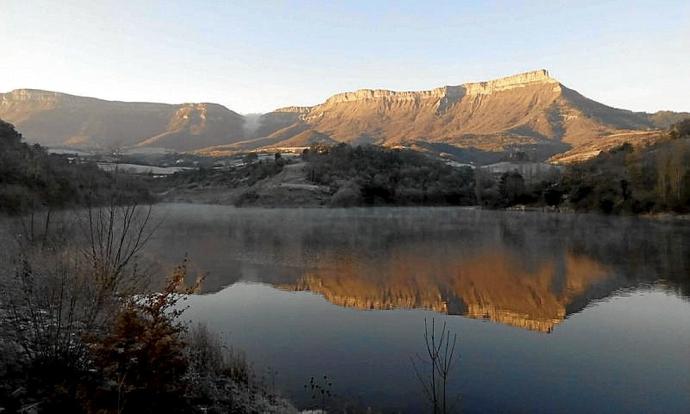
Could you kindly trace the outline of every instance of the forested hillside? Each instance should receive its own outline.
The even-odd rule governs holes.
[[[139,181],[131,177],[113,175],[100,170],[95,163],[82,163],[64,156],[48,154],[44,148],[38,145],[30,146],[22,142],[22,136],[15,129],[13,125],[0,120],[0,213],[18,214],[32,210],[47,209],[90,204],[97,205],[112,201],[123,202],[130,200],[150,200],[149,192]]]
[[[650,214],[666,212],[690,213],[690,119],[672,125],[657,143],[646,146],[636,147],[628,143],[622,144],[585,161],[568,165],[560,173],[533,183],[527,183],[517,171],[506,172],[498,177],[489,175],[480,169],[475,172],[478,201],[483,206],[497,208],[520,205],[549,207],[582,212],[598,212],[608,214]]]
[[[569,167],[559,186],[569,204],[577,210],[596,210],[608,213],[645,213],[667,211],[686,213],[690,210],[690,118],[672,125],[667,134],[667,139],[649,147],[636,149],[628,143],[586,162]]]

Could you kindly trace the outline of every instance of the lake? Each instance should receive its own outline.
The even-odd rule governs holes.
[[[156,207],[157,215],[165,220],[148,248],[149,258],[169,267],[189,256],[192,272],[208,272],[201,294],[189,298],[185,319],[203,322],[223,336],[234,347],[243,350],[262,376],[303,409],[314,406],[304,387],[311,377],[330,377],[335,404],[374,408],[383,412],[429,412],[410,359],[424,352],[424,320],[447,324],[448,329],[458,335],[459,360],[450,380],[449,395],[459,396],[457,408],[465,412],[615,413],[690,412],[690,223],[601,216],[492,211],[457,208],[292,209],[243,209],[221,206],[170,204]]]

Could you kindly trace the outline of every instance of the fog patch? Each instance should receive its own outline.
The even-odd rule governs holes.
[[[257,113],[247,114],[243,115],[245,121],[243,125],[244,133],[245,137],[251,138],[254,137],[261,123],[261,118],[263,114]]]

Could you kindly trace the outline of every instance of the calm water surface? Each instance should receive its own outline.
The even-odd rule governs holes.
[[[188,254],[194,271],[209,272],[201,295],[191,297],[185,318],[206,323],[243,351],[261,373],[301,407],[310,407],[310,396],[303,389],[311,376],[330,376],[339,402],[369,406],[384,412],[422,412],[427,409],[409,357],[424,352],[424,318],[444,321],[459,337],[460,360],[450,386],[452,394],[460,396],[462,412],[684,412],[690,411],[690,224],[595,216],[480,211],[456,208],[302,209],[247,209],[179,204],[160,206],[157,213],[166,218],[150,248],[151,258],[169,267]]]

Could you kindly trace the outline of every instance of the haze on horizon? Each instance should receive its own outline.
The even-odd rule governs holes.
[[[598,2],[495,2],[364,2],[323,3],[314,1],[255,2],[109,1],[64,0],[59,7],[46,0],[0,0],[0,38],[3,44],[3,57],[0,61],[0,93],[20,88],[44,89],[114,100],[169,102],[216,102],[240,113],[267,112],[280,106],[317,104],[336,93],[364,88],[418,90],[491,79],[538,68],[548,69],[554,77],[588,97],[611,106],[646,112],[661,110],[690,111],[690,53],[690,4],[684,1]]]

